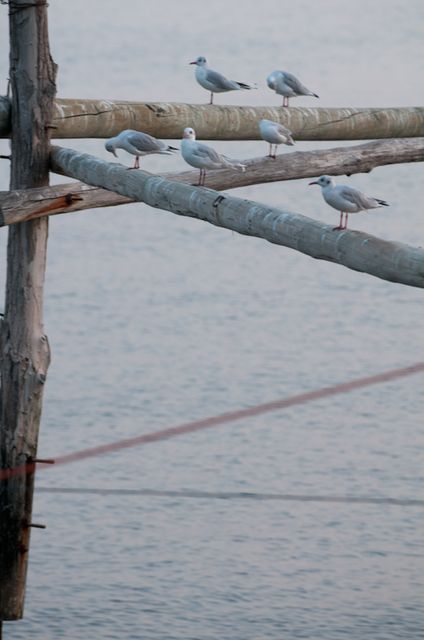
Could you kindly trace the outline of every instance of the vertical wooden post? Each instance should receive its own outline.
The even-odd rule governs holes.
[[[49,345],[43,329],[43,294],[48,228],[48,218],[35,220],[10,227],[7,254],[7,272],[5,314],[0,327],[0,469],[9,469],[26,464],[35,458],[42,403],[42,393],[50,358]],[[22,189],[47,185],[49,180],[48,156],[51,118],[55,93],[56,66],[50,56],[48,37],[46,0],[9,0],[10,34],[10,76],[12,92],[12,137],[11,189]],[[0,481],[0,620],[14,620],[22,618],[28,557],[34,476],[32,472],[11,477]]]

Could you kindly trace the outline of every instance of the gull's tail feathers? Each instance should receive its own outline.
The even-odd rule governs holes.
[[[241,89],[247,90],[256,89],[258,88],[258,86],[255,82],[255,84],[248,84],[240,82],[237,82],[237,83]]]

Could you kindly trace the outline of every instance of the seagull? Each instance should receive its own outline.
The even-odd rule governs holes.
[[[347,228],[348,213],[354,213],[383,206],[389,206],[387,202],[383,200],[367,196],[355,188],[345,185],[337,185],[332,177],[323,174],[317,181],[310,182],[309,185],[317,185],[321,186],[324,199],[328,204],[340,212],[340,219],[339,226],[333,228],[333,230],[342,230]],[[345,216],[344,226],[343,224],[343,212]]]
[[[270,144],[270,150],[268,157],[275,159],[277,151],[277,145],[283,143],[290,146],[294,145],[294,141],[291,135],[291,131],[279,123],[265,119],[261,119],[259,123],[261,138]],[[272,153],[272,146],[275,145],[274,156]]]
[[[278,94],[283,96],[283,107],[289,107],[289,98],[304,95],[314,96],[318,98],[319,96],[311,91],[306,87],[292,74],[284,71],[277,70],[272,72],[267,78],[266,81],[269,88]]]
[[[256,89],[256,86],[230,80],[218,72],[208,68],[206,57],[200,56],[195,61],[188,63],[196,65],[195,76],[197,81],[202,87],[211,92],[210,103],[208,104],[213,104],[213,94],[235,90],[244,89],[242,90]]]
[[[184,129],[183,138],[181,145],[181,153],[184,160],[193,167],[200,169],[199,181],[198,186],[201,186],[205,184],[206,169],[213,170],[229,167],[236,170],[245,171],[245,165],[238,162],[218,153],[211,147],[203,143],[196,141],[196,135],[194,129],[188,127]]]
[[[117,157],[116,149],[120,148],[136,156],[133,169],[139,169],[139,157],[151,154],[171,154],[178,149],[168,145],[161,140],[155,138],[145,133],[134,130],[124,130],[114,137],[109,139],[105,143],[106,150],[112,153]]]

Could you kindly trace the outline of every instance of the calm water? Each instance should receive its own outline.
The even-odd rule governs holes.
[[[7,639],[249,640],[306,638],[328,640],[390,640],[424,637],[423,509],[419,507],[134,495],[52,494],[50,488],[188,490],[317,495],[424,498],[422,394],[423,374],[159,443],[40,472],[33,519],[49,526],[33,532],[24,621],[6,625]],[[45,322],[53,357],[47,383],[39,454],[54,456],[421,361],[423,318],[422,291],[387,283],[271,245],[137,204],[116,209],[61,216],[51,220],[47,276]],[[217,103],[280,104],[265,86],[265,76],[275,68],[289,68],[322,97],[298,99],[297,105],[386,106],[423,104],[423,2],[378,0],[265,1],[162,2],[50,1],[50,26],[53,55],[59,66],[59,96],[207,102],[208,94],[195,83],[188,62],[198,55],[208,55],[213,66],[240,80],[260,82],[258,91],[217,96]],[[391,203],[390,209],[350,220],[352,226],[388,239],[423,244],[422,166],[405,164],[350,178],[350,183]],[[304,181],[246,188],[235,193],[332,222],[338,217]],[[237,157],[259,156],[265,149],[263,143],[220,143],[215,146]],[[4,88],[7,75],[7,7],[1,7],[0,72]],[[151,171],[182,169],[181,158],[147,158],[144,166]],[[101,140],[65,142],[70,146],[108,158]],[[2,288],[6,232],[0,234]],[[7,165],[1,163],[1,188],[8,188]],[[317,148],[319,144],[298,143],[297,149]]]

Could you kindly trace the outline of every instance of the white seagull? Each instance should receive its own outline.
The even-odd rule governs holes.
[[[236,160],[233,160],[217,152],[211,147],[203,143],[196,141],[196,137],[194,129],[188,127],[184,129],[183,138],[181,145],[181,153],[184,160],[193,167],[200,169],[199,181],[198,186],[201,186],[205,184],[206,169],[211,170],[219,169],[229,167],[238,170],[245,171],[245,166]]]
[[[151,154],[171,154],[178,149],[168,145],[161,140],[155,138],[145,133],[134,130],[124,130],[114,137],[105,142],[105,146],[106,150],[112,153],[117,157],[116,148],[122,149],[135,156],[134,170],[139,168],[139,157]]]
[[[218,72],[213,70],[208,67],[206,58],[200,55],[195,61],[188,63],[196,65],[195,74],[196,80],[202,87],[211,92],[210,103],[208,104],[213,104],[213,94],[218,93],[241,89],[246,90],[258,88],[256,86],[230,80]]]
[[[325,175],[316,180],[308,184],[321,186],[323,198],[328,204],[340,212],[340,219],[339,226],[333,228],[333,230],[341,230],[347,228],[348,213],[357,213],[364,210],[378,208],[382,206],[389,206],[387,202],[383,200],[367,196],[355,188],[345,185],[337,185],[332,177]],[[343,214],[345,214],[345,220],[343,225]]]
[[[291,134],[291,131],[279,123],[265,119],[261,119],[259,123],[260,134],[263,140],[264,140],[270,144],[270,150],[268,157],[275,159],[277,152],[277,146],[282,143],[291,146],[295,144]],[[272,153],[272,146],[275,145],[274,156]]]
[[[268,87],[273,90],[278,94],[283,96],[283,107],[289,107],[289,97],[296,97],[302,95],[306,95],[313,96],[318,98],[319,96],[310,90],[299,81],[293,74],[283,71],[276,70],[269,75],[266,80]]]

